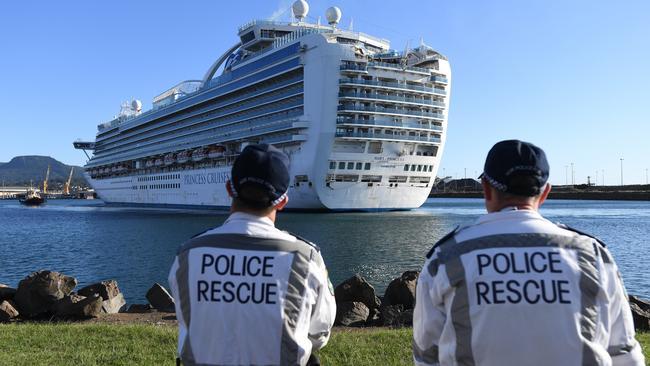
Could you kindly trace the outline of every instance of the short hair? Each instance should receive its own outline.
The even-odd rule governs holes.
[[[264,210],[273,208],[272,198],[268,190],[263,187],[256,184],[245,184],[240,187],[237,193],[237,198],[241,206],[254,210]]]
[[[515,173],[507,178],[508,193],[513,195],[518,196],[532,197],[537,196],[542,193],[542,188],[545,186],[540,187],[539,182],[539,178],[535,176],[526,173],[522,174],[517,174]]]

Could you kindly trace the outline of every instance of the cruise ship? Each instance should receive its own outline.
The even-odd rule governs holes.
[[[326,23],[305,21],[310,6],[302,0],[292,4],[292,21],[255,20],[238,28],[239,40],[211,65],[201,80],[184,81],[154,98],[151,110],[143,111],[139,100],[123,103],[121,113],[111,121],[99,124],[95,142],[75,141],[74,146],[88,154],[85,176],[100,198],[108,203],[142,206],[185,208],[229,208],[231,201],[225,187],[234,160],[247,144],[272,143],[290,156],[291,181],[287,208],[301,210],[340,210],[345,211],[406,210],[420,207],[428,197],[438,169],[446,138],[451,79],[450,65],[447,58],[422,42],[416,47],[404,47],[402,51],[391,49],[390,41],[340,27],[341,10],[333,6],[325,12]]]

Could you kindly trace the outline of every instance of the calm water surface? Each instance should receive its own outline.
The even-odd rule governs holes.
[[[221,224],[228,217],[226,212],[152,210],[105,207],[98,201],[70,200],[52,200],[42,207],[23,207],[16,201],[0,201],[0,282],[16,286],[19,280],[35,270],[48,269],[75,276],[81,285],[112,278],[117,280],[129,303],[144,302],[144,294],[154,282],[166,283],[167,274],[178,245],[196,233]],[[314,214],[280,213],[277,226],[314,241],[320,246],[333,283],[337,284],[355,273],[363,275],[382,293],[389,281],[406,270],[420,268],[428,251],[435,242],[457,225],[471,223],[484,213],[482,199],[429,199],[421,209],[406,212]],[[648,260],[650,225],[650,202],[548,200],[541,213],[553,221],[559,221],[597,236],[606,242],[618,263],[629,292],[650,298],[650,268]]]

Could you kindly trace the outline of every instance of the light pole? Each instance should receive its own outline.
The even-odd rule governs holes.
[[[620,165],[621,175],[621,185],[622,187],[624,183],[623,182],[623,160],[625,159],[621,158],[620,157],[620,161],[621,167]]]
[[[646,175],[646,186],[648,183],[648,168],[645,169]]]
[[[571,163],[571,167],[572,179],[572,186],[575,185],[575,178],[574,167],[574,163]]]
[[[598,170],[596,170],[595,173],[594,186],[597,186],[598,182],[597,184],[598,180]]]
[[[568,165],[565,165],[565,185],[569,186],[568,185]]]
[[[601,170],[602,176],[602,183],[603,181],[602,185],[605,186],[605,180],[604,169]]]

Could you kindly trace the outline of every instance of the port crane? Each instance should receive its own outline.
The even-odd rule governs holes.
[[[71,167],[70,173],[68,178],[64,186],[63,194],[68,195],[70,194],[70,189],[71,181],[73,174],[74,167]]]
[[[50,165],[48,165],[45,178],[43,182],[43,194],[47,194],[48,183],[50,172]]]

